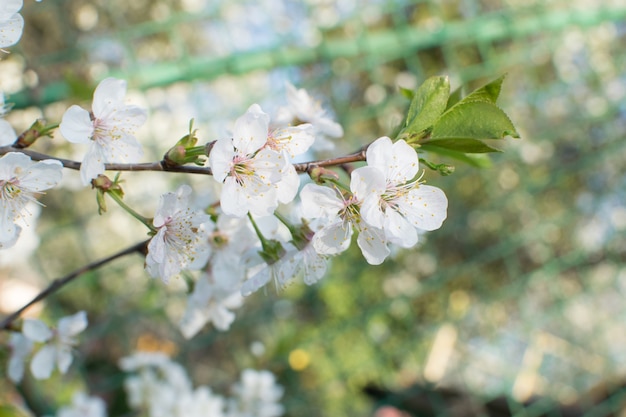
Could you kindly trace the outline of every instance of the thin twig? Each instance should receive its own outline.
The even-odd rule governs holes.
[[[146,246],[149,240],[145,240],[107,257],[86,265],[63,277],[56,279],[46,288],[25,305],[4,319],[0,324],[0,330],[12,330],[12,325],[15,320],[19,318],[24,311],[36,303],[44,299],[81,275],[85,273],[96,269],[114,260],[136,252],[142,253],[146,253]]]
[[[132,164],[115,163],[105,164],[105,170],[112,171],[161,171],[196,174],[212,175],[212,170],[208,167],[185,165],[172,165],[162,161]],[[360,150],[354,153],[340,157],[327,159],[294,164],[296,171],[302,173],[306,173],[315,167],[322,167],[335,166],[354,162],[365,161],[367,145]],[[37,152],[27,149],[22,149],[10,146],[0,147],[0,156],[10,152],[20,152],[31,157],[31,159],[37,161],[46,160],[56,160],[62,163],[65,168],[76,170],[80,170],[81,163],[77,161],[55,157]]]

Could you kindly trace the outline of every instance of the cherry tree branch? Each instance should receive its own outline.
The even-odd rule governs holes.
[[[13,326],[13,322],[19,318],[23,312],[33,305],[54,293],[70,282],[82,275],[88,272],[96,269],[114,260],[136,252],[138,253],[145,254],[147,250],[146,247],[149,241],[147,240],[135,244],[118,252],[82,267],[63,277],[54,280],[47,288],[42,291],[29,302],[18,310],[6,317],[0,323],[0,330],[14,330]]]
[[[114,163],[105,164],[105,170],[112,171],[161,171],[196,174],[212,175],[212,171],[209,167],[205,167],[188,165],[176,165],[169,163],[165,160],[155,162],[141,163],[134,164]],[[308,173],[312,168],[319,167],[339,166],[345,164],[354,162],[365,161],[367,145],[354,153],[339,157],[294,164],[296,171],[302,173]],[[81,163],[77,161],[55,157],[27,149],[20,148],[12,146],[4,146],[0,148],[0,156],[10,152],[20,152],[28,156],[33,160],[37,161],[46,160],[56,160],[62,163],[65,168],[76,170],[80,169]]]

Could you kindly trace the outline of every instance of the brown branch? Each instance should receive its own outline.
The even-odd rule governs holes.
[[[3,319],[0,323],[0,330],[13,330],[12,326],[13,322],[21,316],[21,314],[31,306],[44,299],[81,275],[85,273],[96,269],[114,260],[136,252],[145,254],[147,245],[150,240],[145,240],[114,254],[84,266],[65,276],[54,280],[48,287],[41,292],[25,305],[13,313]]]
[[[160,171],[208,175],[212,175],[212,171],[209,167],[205,167],[186,165],[174,165],[163,160],[156,162],[129,164],[117,163],[105,164],[105,170],[114,171]],[[308,173],[312,168],[321,167],[336,166],[354,162],[365,161],[367,145],[355,153],[340,157],[294,164],[296,171],[300,173]],[[77,161],[61,158],[54,157],[27,149],[22,149],[11,146],[0,147],[0,156],[10,152],[20,152],[31,157],[32,160],[39,161],[48,159],[60,161],[67,169],[80,170],[81,163]]]

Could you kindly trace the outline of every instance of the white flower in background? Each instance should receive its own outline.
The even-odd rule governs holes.
[[[178,400],[172,417],[220,417],[224,416],[224,412],[225,402],[223,397],[215,394],[207,387],[202,386],[197,388],[192,392],[184,393]]]
[[[290,256],[284,254],[281,258],[270,264],[264,262],[260,264],[255,268],[251,269],[250,278],[243,283],[241,289],[242,296],[248,296],[273,280],[277,291],[281,288],[296,275],[296,271],[297,264],[290,261]],[[285,247],[290,244],[284,244]],[[289,248],[290,251],[295,249]]]
[[[368,166],[356,169],[352,174],[353,181],[358,181],[363,186],[360,214],[367,223],[384,230],[386,240],[406,248],[414,246],[418,239],[417,229],[429,231],[438,229],[445,220],[448,202],[444,192],[436,187],[421,184],[416,177],[419,170],[418,156],[414,149],[402,139],[394,143],[387,137],[380,137],[367,148],[366,157]]]
[[[23,377],[26,358],[31,352],[33,347],[33,342],[20,333],[12,333],[9,342],[9,347],[11,354],[9,359],[7,372],[9,379],[15,383],[19,383]]]
[[[92,179],[105,172],[105,163],[137,163],[143,154],[142,147],[134,136],[134,132],[147,120],[147,111],[135,105],[125,105],[124,100],[127,86],[125,81],[113,78],[105,78],[97,87],[94,93],[92,105],[92,113],[76,105],[71,106],[64,114],[59,128],[63,136],[72,143],[89,144],[89,148],[82,162],[80,172],[83,184],[88,185]]]
[[[36,319],[25,319],[22,328],[22,332],[25,337],[35,342],[45,343],[34,356],[30,365],[31,372],[36,379],[48,379],[56,366],[62,374],[66,373],[73,360],[71,350],[76,343],[75,336],[84,330],[87,326],[87,317],[85,311],[81,311],[73,315],[65,317],[60,319],[56,329],[51,329],[41,321]]]
[[[19,236],[21,228],[14,222],[20,218],[25,220],[25,214],[29,214],[26,208],[27,203],[36,202],[35,194],[42,194],[43,191],[53,187],[62,179],[62,164],[55,160],[45,160],[34,163],[27,155],[11,152],[0,158],[0,249],[13,246]]]
[[[209,158],[214,180],[224,184],[220,200],[222,209],[225,214],[243,218],[248,212],[258,216],[269,216],[278,205],[278,196],[276,184],[282,180],[287,163],[283,154],[275,151],[266,146],[268,137],[269,116],[263,112],[259,105],[253,104],[245,114],[236,120],[233,132],[233,138],[219,139],[212,149]]]
[[[288,124],[295,119],[299,121],[312,124],[316,139],[313,146],[317,151],[332,150],[334,147],[334,143],[325,137],[337,138],[342,137],[344,133],[342,127],[328,116],[327,112],[322,106],[320,102],[309,95],[305,89],[296,89],[291,83],[286,83],[288,107],[280,109],[277,119],[284,124]]]
[[[128,399],[128,405],[133,409],[140,411],[147,411],[148,417],[188,417],[184,414],[178,414],[192,408],[196,401],[201,404],[207,405],[206,399],[202,393],[194,393],[192,384],[184,368],[179,364],[172,361],[165,355],[159,352],[138,352],[130,356],[122,358],[119,364],[121,369],[127,372],[136,372],[125,379],[124,384]]]
[[[362,219],[360,213],[361,198],[363,191],[362,185],[353,175],[350,186],[352,194],[344,197],[338,190],[310,183],[305,185],[300,194],[302,205],[302,212],[306,219],[326,219],[327,223],[313,235],[312,244],[319,255],[336,255],[348,249],[354,229],[358,232],[357,243],[368,263],[375,265],[381,264],[390,253],[382,230],[372,226]]]
[[[193,293],[189,296],[186,310],[183,317],[180,322],[179,327],[184,337],[188,339],[192,337],[202,329],[206,323],[213,323],[218,330],[224,331],[228,330],[235,318],[235,314],[231,310],[236,309],[242,306],[243,301],[237,281],[234,285],[224,285],[214,281],[212,276],[208,274],[202,274],[195,284]]]
[[[159,277],[165,282],[192,263],[200,246],[207,245],[207,236],[213,227],[209,215],[196,210],[192,210],[189,205],[189,197],[191,190],[190,186],[184,185],[179,187],[176,193],[170,192],[162,195],[153,222],[158,231],[148,244],[148,252],[145,263],[146,270],[154,278]]]
[[[179,398],[192,391],[192,385],[184,368],[180,365],[170,360],[165,354],[158,352],[138,352],[130,356],[122,358],[119,364],[121,369],[127,372],[137,372],[125,379],[124,385],[128,398],[128,404],[131,408],[139,410],[147,410],[150,417],[171,417],[177,404]]]
[[[3,48],[11,46],[17,43],[21,37],[23,29],[24,23],[22,16],[18,13],[21,9],[23,4],[23,0],[2,0],[0,3],[0,48]]]
[[[60,408],[57,413],[56,417],[107,417],[106,406],[103,400],[99,397],[89,396],[82,392],[78,392],[73,395],[71,405]]]
[[[242,373],[240,382],[233,386],[234,398],[229,400],[227,416],[232,417],[278,417],[284,414],[284,406],[278,402],[284,393],[283,387],[277,384],[274,375],[268,371],[257,371],[250,369],[246,369]]]

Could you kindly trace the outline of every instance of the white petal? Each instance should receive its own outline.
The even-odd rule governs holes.
[[[124,106],[123,101],[126,94],[126,81],[109,77],[101,81],[95,90],[92,105],[92,110],[96,118],[100,119],[108,117],[112,112],[119,109]]]
[[[43,160],[31,165],[26,172],[19,176],[19,181],[21,186],[28,190],[37,192],[49,189],[57,185],[62,177],[63,164],[56,160]]]
[[[50,340],[53,334],[49,327],[41,321],[36,319],[24,319],[22,327],[22,332],[24,336],[33,341],[38,342],[45,342]]]
[[[233,144],[240,154],[246,155],[250,155],[257,151],[267,142],[269,123],[269,116],[262,111],[261,107],[257,104],[253,104],[244,115],[237,119],[233,131]]]
[[[133,132],[146,122],[148,115],[147,110],[135,105],[125,105],[112,114],[112,117],[119,127],[129,133]]]
[[[85,311],[80,311],[73,315],[61,318],[58,323],[57,327],[59,335],[61,338],[74,336],[83,331],[84,331],[88,324],[87,316]]]
[[[302,213],[305,218],[336,217],[340,210],[342,210],[344,206],[343,202],[337,194],[337,192],[333,189],[315,184],[309,183],[304,186],[300,193],[300,197],[302,202]]]
[[[417,153],[413,147],[409,145],[403,140],[399,140],[393,144],[392,148],[393,164],[390,160],[388,163],[393,168],[387,171],[387,180],[395,184],[399,184],[404,183],[414,178],[417,174],[419,170],[419,161]]]
[[[378,196],[382,195],[386,188],[386,184],[384,174],[377,168],[369,166],[365,166],[352,171],[351,176],[350,189],[360,202],[361,201],[370,196]]]
[[[250,165],[254,171],[255,176],[262,179],[262,182],[269,186],[276,183],[281,180],[283,171],[287,164],[286,155],[267,148],[264,148],[257,153],[250,161]]]
[[[81,164],[80,170],[80,174],[83,185],[86,185],[90,184],[91,180],[95,178],[99,175],[105,173],[105,159],[101,148],[97,142],[92,142]]]
[[[132,135],[121,131],[116,139],[104,142],[100,141],[103,158],[106,163],[137,163],[143,155],[143,150],[141,145],[136,138]]]
[[[221,208],[225,214],[237,217],[244,217],[248,212],[248,198],[241,186],[237,182],[234,177],[227,177],[222,188],[221,200]]]
[[[410,191],[407,197],[408,201],[398,206],[402,213],[415,227],[425,230],[430,231],[440,228],[447,215],[447,209],[448,203],[447,198],[442,190],[436,187],[425,185],[420,185],[419,187]]]
[[[17,139],[17,135],[10,123],[3,119],[0,119],[0,146],[8,146],[14,144]]]
[[[371,225],[378,228],[383,228],[385,219],[385,215],[381,208],[380,202],[380,197],[375,194],[371,194],[366,198],[363,201],[360,208],[360,214],[363,220],[364,220]]]
[[[73,360],[71,352],[71,347],[67,346],[58,346],[56,353],[56,363],[59,370],[64,375],[68,370]]]
[[[94,132],[94,127],[88,111],[76,105],[72,105],[63,115],[59,128],[66,140],[73,143],[88,143]]]
[[[214,145],[209,155],[209,164],[212,170],[213,178],[221,184],[230,172],[233,165],[233,160],[236,154],[233,146],[232,139],[227,138],[225,139],[219,139]]]
[[[263,268],[259,272],[243,283],[241,290],[241,294],[245,297],[251,294],[267,284],[270,279],[271,265]]]
[[[2,0],[2,3],[0,3],[0,19],[5,19],[16,13],[20,11],[23,5],[23,0]]]
[[[276,144],[279,150],[287,151],[291,158],[304,153],[312,146],[315,140],[313,125],[308,123],[295,126],[290,126],[274,130],[272,133],[272,137]]]
[[[411,225],[408,220],[395,210],[388,208],[385,213],[384,222],[384,226],[385,238],[389,241],[402,247],[407,248],[413,247],[418,242],[418,236],[416,228]]]
[[[32,360],[30,366],[31,371],[33,375],[36,379],[48,379],[51,375],[55,365],[56,351],[55,347],[50,345],[46,345],[41,348],[35,355]]]
[[[14,217],[14,212],[7,207],[2,207],[0,210],[0,249],[7,249],[15,245],[19,237],[22,230],[20,226],[16,225],[13,221]]]
[[[300,182],[300,178],[293,165],[289,164],[287,169],[283,176],[281,181],[276,184],[277,188],[277,193],[278,201],[283,204],[287,204],[294,200],[299,188]]]
[[[17,43],[21,37],[23,30],[24,25],[24,21],[21,15],[17,13],[15,13],[7,20],[0,22],[0,48],[3,48],[11,46]]]
[[[19,172],[23,172],[27,170],[32,164],[31,158],[23,153],[17,152],[10,152],[0,158],[0,180],[10,180],[14,178]]]
[[[312,240],[312,243],[317,253],[321,255],[335,255],[347,250],[350,244],[353,231],[351,225],[340,220],[327,225],[315,234]]]
[[[361,250],[363,255],[368,263],[372,265],[380,265],[390,253],[389,249],[384,238],[383,230],[372,227],[366,225],[362,225],[362,228],[357,239],[357,243]]]

